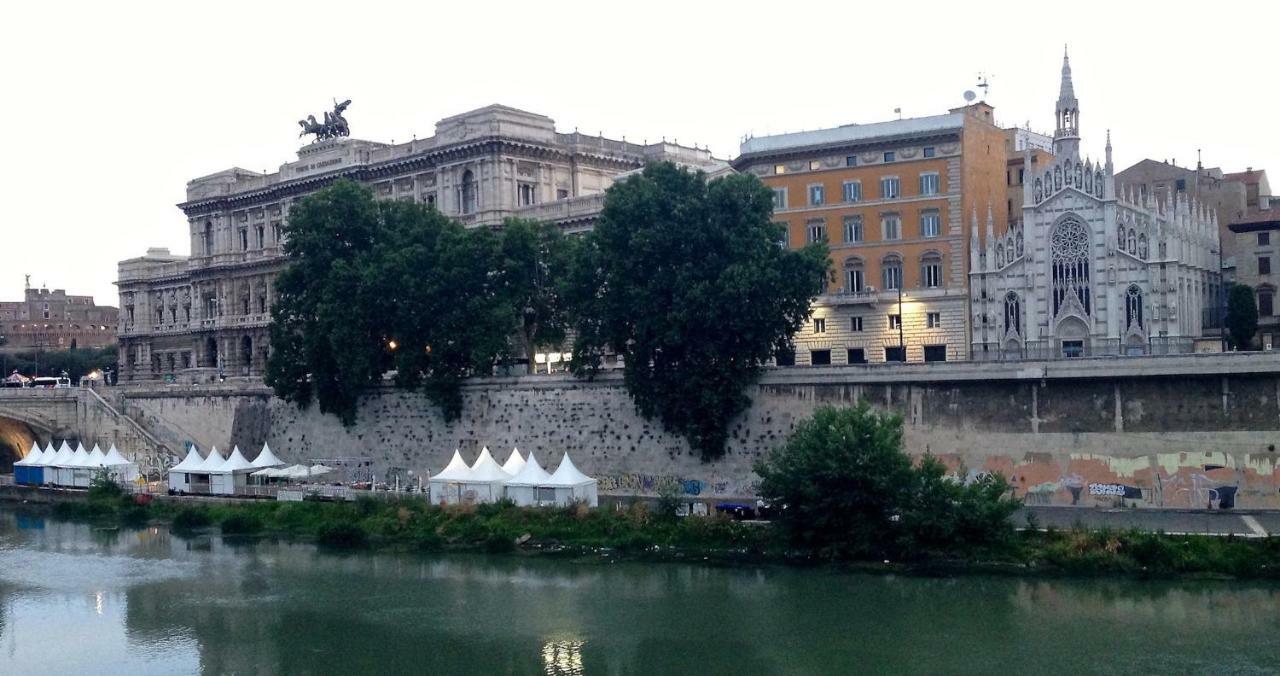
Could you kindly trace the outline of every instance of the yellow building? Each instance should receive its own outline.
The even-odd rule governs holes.
[[[752,138],[743,142],[734,168],[759,176],[774,192],[776,220],[787,228],[787,245],[794,249],[821,238],[829,243],[835,275],[817,302],[809,325],[795,335],[795,355],[779,355],[779,364],[836,364],[899,361],[919,362],[968,359],[969,336],[967,292],[969,232],[989,220],[1001,232],[1007,224],[1006,135],[995,124],[992,107],[983,102],[940,115]]]

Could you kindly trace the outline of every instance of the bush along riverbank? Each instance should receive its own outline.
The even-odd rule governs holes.
[[[990,573],[1012,575],[1039,575],[1280,579],[1280,538],[1247,538],[1168,535],[1135,531],[1037,530],[1015,531],[1010,524],[1001,537],[964,547],[940,547],[937,534],[929,537],[930,546],[910,548],[895,543],[895,556],[800,545],[781,520],[768,523],[737,522],[724,517],[675,517],[674,510],[637,503],[619,512],[576,506],[561,508],[522,508],[506,503],[460,507],[436,507],[420,499],[362,500],[354,502],[287,502],[185,503],[163,500],[140,506],[115,486],[104,482],[92,487],[85,502],[61,502],[53,508],[57,516],[109,526],[137,526],[166,523],[178,537],[196,537],[211,533],[238,538],[281,537],[314,543],[331,550],[418,552],[466,551],[499,554],[531,554],[660,561],[705,561],[719,563],[780,563],[836,566],[862,570],[924,574]],[[918,542],[926,539],[919,533],[907,533],[902,519],[890,521],[883,534],[886,542]]]

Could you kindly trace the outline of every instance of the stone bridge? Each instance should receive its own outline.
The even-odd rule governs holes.
[[[83,442],[87,448],[97,444],[105,450],[113,443],[127,457],[139,463],[140,470],[149,475],[157,476],[175,461],[176,455],[171,448],[131,419],[120,413],[95,390],[88,388],[54,389],[22,389],[0,388],[0,472],[11,471],[12,464],[28,452],[33,442],[38,442],[43,446],[51,442],[60,443],[64,440],[74,443]]]

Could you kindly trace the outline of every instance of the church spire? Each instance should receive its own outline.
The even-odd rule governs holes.
[[[1060,93],[1056,106],[1055,114],[1057,125],[1054,136],[1055,155],[1078,156],[1079,128],[1078,120],[1079,114],[1079,103],[1074,93],[1071,68],[1065,44],[1061,76]]]

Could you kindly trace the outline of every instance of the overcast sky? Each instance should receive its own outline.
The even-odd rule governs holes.
[[[911,2],[750,3],[668,2],[362,2],[12,3],[3,10],[0,49],[4,100],[0,107],[0,252],[0,299],[20,298],[24,272],[38,285],[94,295],[99,303],[115,305],[116,262],[158,245],[188,254],[186,223],[178,208],[189,179],[231,167],[274,171],[301,147],[296,120],[326,110],[334,97],[354,100],[346,114],[354,137],[382,141],[430,136],[438,119],[496,102],[549,115],[559,128],[653,142],[662,137],[710,147],[718,157],[734,157],[741,137],[886,119],[937,114],[957,105],[985,71],[999,122],[1051,131],[1063,45],[1069,42],[1086,153],[1101,157],[1105,130],[1111,128],[1117,170],[1146,157],[1193,165],[1200,147],[1206,166],[1280,168],[1280,137],[1275,128],[1274,26],[1280,14],[1272,3],[1195,4],[1188,14],[1174,3],[1085,2],[951,3]]]

